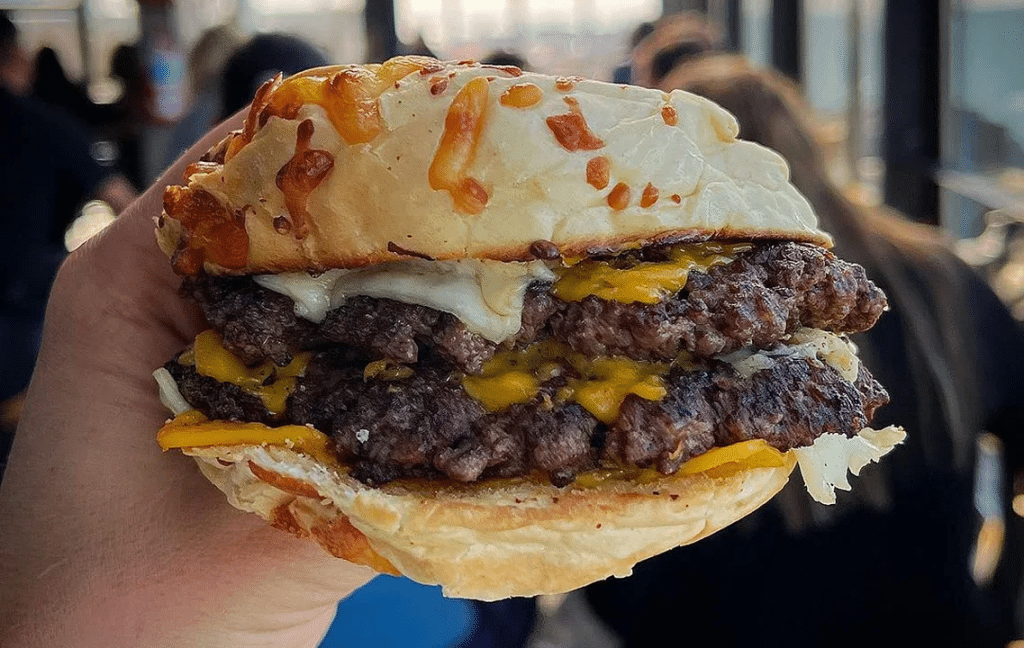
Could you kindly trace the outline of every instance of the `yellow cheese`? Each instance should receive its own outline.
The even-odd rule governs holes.
[[[562,391],[562,396],[575,401],[601,421],[607,424],[613,423],[618,417],[621,404],[627,395],[634,394],[646,400],[661,400],[667,393],[660,376],[665,370],[665,366],[652,363],[642,363],[619,357],[612,358],[599,358],[588,361],[582,379],[569,380],[568,391]]]
[[[490,411],[501,411],[516,403],[525,403],[532,399],[539,389],[540,382],[533,374],[525,371],[512,370],[485,377],[467,377],[465,384],[467,392],[479,401]]]
[[[250,394],[260,398],[271,413],[279,414],[284,411],[288,397],[294,389],[298,377],[302,375],[310,357],[309,353],[298,354],[286,367],[279,367],[269,360],[255,367],[248,367],[238,358],[224,348],[219,334],[211,329],[199,334],[188,354],[199,374],[224,382],[234,384]]]
[[[570,368],[573,376],[558,394],[558,400],[576,402],[601,421],[611,424],[617,419],[621,403],[631,393],[648,400],[659,400],[667,394],[661,377],[667,370],[667,365],[635,361],[620,357],[589,358],[555,342],[545,341],[525,349],[499,352],[485,364],[480,375],[463,377],[463,385],[467,392],[491,411],[502,411],[513,404],[529,402],[537,393],[541,383]]]
[[[648,468],[625,467],[621,468],[597,469],[584,472],[577,475],[572,485],[576,488],[594,488],[611,482],[624,481],[641,485],[654,483],[666,476],[653,469]]]
[[[161,449],[249,445],[266,445],[287,447],[323,462],[333,463],[334,459],[328,449],[329,437],[311,427],[292,425],[271,428],[259,423],[246,423],[208,420],[196,410],[189,410],[170,421],[158,432],[157,439]],[[740,470],[761,467],[783,467],[786,463],[785,455],[762,440],[758,439],[713,449],[683,464],[677,475],[705,474],[714,477],[723,477]],[[622,468],[593,470],[578,475],[573,487],[586,488],[596,487],[611,480],[629,481],[635,483],[654,483],[665,476],[652,469]]]
[[[386,359],[369,362],[365,367],[363,376],[365,382],[374,379],[386,381],[401,380],[410,377],[414,374],[414,370],[410,367],[404,365],[398,364]]]
[[[731,262],[738,253],[750,248],[750,244],[731,244],[706,243],[694,245],[677,245],[668,249],[669,260],[658,262],[640,262],[628,267],[618,267],[614,261],[586,260],[555,270],[557,278],[552,289],[555,295],[564,301],[580,301],[592,294],[605,300],[627,303],[637,302],[654,304],[682,289],[686,284],[690,271],[697,270],[703,272],[714,266]]]
[[[715,448],[684,463],[676,474],[682,476],[701,474],[716,478],[725,477],[741,470],[763,467],[781,467],[786,465],[786,455],[769,445],[762,438]],[[593,470],[578,475],[573,485],[580,488],[593,488],[611,481],[628,481],[635,484],[653,483],[670,476],[666,476],[651,468],[623,468]]]
[[[711,476],[723,476],[737,470],[758,467],[781,467],[785,465],[785,459],[783,453],[771,446],[764,439],[755,439],[748,441],[740,442],[727,446],[713,448],[707,452],[688,461],[681,466],[678,474],[685,475],[701,473],[718,473]]]
[[[157,434],[157,440],[162,449],[220,446],[255,445],[283,446],[301,452],[321,461],[333,462],[328,446],[328,437],[312,427],[293,425],[270,427],[262,424],[225,421],[209,421],[199,412],[192,410],[180,415],[165,425]]]

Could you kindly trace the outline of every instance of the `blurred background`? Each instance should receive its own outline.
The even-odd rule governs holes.
[[[754,62],[776,68],[798,81],[821,119],[824,139],[831,145],[836,172],[871,200],[886,202],[918,220],[940,224],[958,239],[977,237],[994,220],[1019,217],[1024,184],[1024,76],[1020,52],[1024,37],[1024,0],[944,0],[916,8],[875,0],[374,0],[116,0],[2,2],[19,28],[23,49],[39,64],[35,92],[95,124],[103,119],[87,112],[133,100],[127,92],[149,93],[138,114],[136,151],[124,151],[108,130],[99,129],[95,154],[107,163],[121,166],[140,188],[148,185],[167,164],[170,133],[202,91],[203,76],[215,75],[231,47],[258,33],[294,34],[313,46],[330,62],[378,61],[400,53],[427,53],[443,59],[478,59],[505,52],[537,71],[620,81],[641,25],[675,13],[699,10],[717,26],[716,48],[740,52]],[[134,55],[142,83],[124,77]],[[189,66],[189,54],[205,56],[206,70]],[[231,32],[213,39],[209,30],[227,27]],[[1001,286],[1002,295],[1019,299],[1009,286]]]
[[[773,68],[797,82],[814,111],[814,123],[834,180],[858,204],[890,206],[913,220],[938,226],[954,241],[957,252],[985,278],[1017,319],[1024,319],[1024,45],[1024,0],[937,0],[933,2],[887,2],[883,0],[185,0],[112,0],[0,2],[16,29],[20,52],[10,91],[47,104],[69,121],[96,169],[65,193],[46,230],[62,249],[46,252],[58,260],[116,217],[116,213],[218,119],[241,106],[257,85],[280,69],[289,72],[319,64],[379,61],[400,53],[428,54],[444,59],[491,59],[542,72],[653,85],[694,47],[741,53],[756,65]],[[436,590],[384,576],[340,606],[337,625],[323,645],[455,646],[471,632],[477,611],[459,601],[442,600]],[[996,517],[1002,508],[990,501],[1002,492],[999,441],[988,437],[981,442],[977,488],[979,513]],[[587,645],[565,639],[550,625],[534,634],[533,646]],[[17,418],[17,385],[2,408],[7,427]],[[992,560],[981,541],[974,565],[983,578]],[[392,601],[389,619],[373,615],[382,601]],[[542,602],[541,613],[555,615],[559,602]],[[25,316],[30,338],[35,310]],[[699,16],[699,27],[685,18]]]

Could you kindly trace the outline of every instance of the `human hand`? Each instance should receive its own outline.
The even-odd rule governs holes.
[[[179,281],[155,243],[153,218],[161,212],[163,187],[180,180],[186,161],[194,160],[242,120],[236,115],[195,146],[100,235],[79,248],[62,267],[51,294],[42,347],[0,493],[0,555],[4,582],[0,594],[0,646],[316,646],[332,619],[336,602],[373,577],[372,571],[332,557],[313,542],[297,540],[271,528],[258,518],[234,510],[186,456],[161,453],[154,435],[169,414],[159,402],[151,372],[184,347],[206,325],[199,311],[176,295]]]

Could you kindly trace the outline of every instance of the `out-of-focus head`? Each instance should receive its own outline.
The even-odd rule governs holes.
[[[780,153],[791,166],[798,189],[808,174],[823,167],[822,154],[816,140],[810,115],[811,111],[798,86],[782,74],[766,69],[755,68],[749,61],[739,55],[713,55],[679,64],[659,84],[662,90],[682,89],[705,97],[719,104],[734,115],[740,124],[740,138],[759,143]]]
[[[496,50],[479,61],[484,64],[499,66],[512,66],[517,67],[525,71],[530,71],[531,67],[525,57],[513,51],[505,50]]]
[[[643,21],[634,29],[630,36],[630,42],[629,40],[630,49],[637,47],[643,40],[655,30],[655,21]]]
[[[189,53],[188,60],[188,78],[190,86],[194,92],[201,92],[219,87],[222,74],[229,59],[243,41],[236,31],[229,26],[221,25],[206,30],[202,33]]]
[[[66,75],[57,53],[52,47],[46,46],[40,49],[36,54],[35,61],[37,76],[46,76],[50,78],[61,78],[66,79]]]
[[[15,94],[24,95],[30,93],[34,77],[34,66],[32,61],[20,44],[18,29],[7,11],[0,11],[0,86]]]
[[[701,14],[693,12],[684,12],[671,15],[656,22],[652,31],[642,38],[633,50],[633,72],[632,77],[635,84],[647,87],[657,87],[667,73],[680,63],[708,54],[718,49],[720,45],[720,33]]]
[[[280,72],[287,76],[311,68],[327,65],[328,61],[324,53],[308,42],[298,37],[284,34],[269,33],[255,36],[235,51],[229,58],[225,66],[222,81],[223,118],[229,116],[249,104],[259,87],[266,81]]]
[[[110,72],[111,76],[120,80],[126,84],[136,83],[146,77],[141,50],[137,44],[122,43],[116,47],[111,56],[110,65]]]
[[[40,49],[35,56],[35,74],[33,84],[33,91],[35,95],[45,101],[60,102],[68,98],[75,89],[73,82],[67,77],[56,51],[52,48],[47,46]]]

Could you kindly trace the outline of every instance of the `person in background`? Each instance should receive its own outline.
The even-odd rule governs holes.
[[[225,119],[248,105],[261,85],[279,73],[288,76],[306,69],[327,65],[328,61],[323,53],[313,45],[296,36],[276,33],[267,33],[254,36],[231,55],[225,65],[221,81],[222,102],[220,117]]]
[[[115,48],[110,60],[110,76],[119,81],[122,87],[121,95],[113,105],[114,116],[109,128],[109,135],[118,146],[118,167],[137,191],[146,187],[143,157],[142,141],[144,129],[154,122],[153,105],[155,98],[153,87],[143,61],[139,45],[125,43]]]
[[[42,47],[35,55],[35,69],[32,96],[42,101],[65,110],[87,125],[95,132],[101,132],[113,118],[113,109],[109,106],[98,104],[92,101],[83,85],[76,83],[69,78],[56,51],[50,47]]]
[[[628,44],[629,48],[629,55],[626,61],[615,68],[612,72],[612,82],[617,83],[628,84],[633,83],[633,52],[640,42],[655,30],[655,24],[653,21],[644,21],[636,26],[630,36]]]
[[[208,29],[202,33],[189,53],[187,61],[187,79],[192,98],[188,110],[173,128],[164,161],[164,166],[169,166],[180,154],[197,141],[219,121],[223,103],[221,80],[226,63],[243,40],[231,26],[222,25]]]
[[[35,69],[31,58],[19,42],[18,30],[7,11],[0,11],[0,87],[12,94],[20,96],[28,95],[31,91],[35,78]]]
[[[487,65],[502,66],[511,66],[516,67],[524,71],[533,71],[531,66],[525,57],[513,51],[501,49],[493,51],[481,59],[480,63]]]
[[[0,404],[16,397],[26,387],[34,365],[45,304],[56,269],[66,254],[62,236],[82,205],[90,198],[102,199],[118,212],[132,201],[136,195],[124,177],[98,163],[91,155],[92,140],[84,125],[65,113],[27,96],[32,84],[31,64],[19,42],[17,27],[6,12],[0,12],[0,179],[0,225],[5,233],[6,251],[0,259],[0,350],[4,366],[0,374]],[[0,464],[5,454],[12,430],[0,431]]]
[[[631,83],[646,87],[657,87],[668,72],[684,61],[717,51],[721,48],[721,37],[717,28],[706,20],[702,14],[695,12],[680,12],[663,18],[654,23],[653,29],[634,46],[632,53]]]
[[[834,508],[812,503],[797,476],[771,503],[738,524],[692,546],[684,547],[639,565],[632,578],[607,580],[585,590],[591,609],[631,646],[650,646],[669,626],[690,636],[713,636],[716,646],[1003,646],[1018,637],[1013,618],[1021,577],[1020,523],[1008,511],[1005,543],[993,577],[980,579],[970,568],[981,519],[973,503],[977,440],[984,430],[1000,437],[1010,469],[1024,468],[1024,332],[983,280],[955,255],[938,231],[891,213],[851,202],[832,181],[808,121],[809,109],[796,86],[777,73],[758,70],[738,56],[716,55],[682,64],[662,80],[662,90],[684,89],[712,99],[738,117],[740,137],[774,148],[789,162],[793,184],[807,197],[842,258],[859,263],[888,295],[890,308],[873,329],[854,338],[863,361],[890,393],[892,403],[878,411],[875,426],[903,425],[909,438],[881,463],[864,469],[853,493],[841,493]]]

